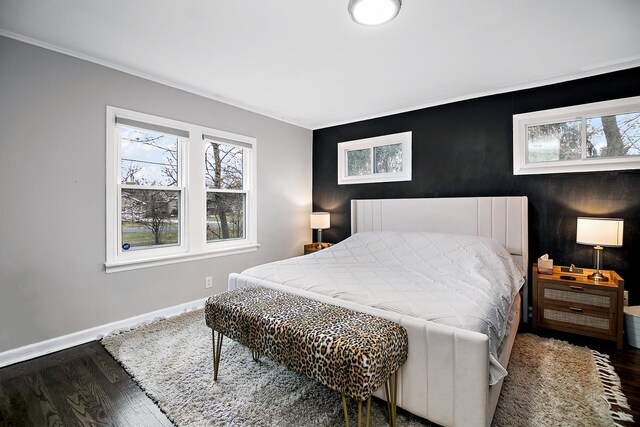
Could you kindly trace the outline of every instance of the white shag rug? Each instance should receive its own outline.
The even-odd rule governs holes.
[[[218,381],[213,383],[211,330],[205,324],[203,310],[196,310],[167,319],[160,319],[133,329],[115,332],[103,338],[102,344],[177,426],[344,426],[341,398],[339,394],[303,375],[295,373],[263,357],[257,363],[253,361],[249,350],[229,339],[224,339]],[[493,423],[494,426],[614,426],[619,421],[632,421],[629,415],[622,411],[629,406],[620,390],[620,382],[606,356],[586,348],[529,334],[522,334],[517,337]],[[372,398],[371,413],[371,427],[386,427],[386,403]],[[401,410],[398,415],[398,426],[430,426],[428,422]],[[351,420],[355,421],[356,402],[350,401]]]

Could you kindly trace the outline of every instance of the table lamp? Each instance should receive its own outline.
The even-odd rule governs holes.
[[[594,245],[596,264],[596,271],[592,274],[587,279],[601,281],[608,281],[608,278],[600,272],[602,261],[602,255],[603,247],[621,247],[623,240],[623,228],[624,220],[616,218],[603,218],[577,217],[577,231],[576,240],[578,244],[589,245]]]
[[[310,215],[310,228],[317,230],[317,240],[320,246],[322,242],[322,230],[330,228],[330,212],[312,212]]]

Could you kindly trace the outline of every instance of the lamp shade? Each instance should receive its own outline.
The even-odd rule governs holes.
[[[326,212],[312,212],[310,216],[310,229],[326,229],[330,228],[330,213]]]
[[[577,231],[576,240],[578,244],[591,245],[596,245],[608,247],[621,247],[623,240],[623,228],[624,220],[616,218],[602,218],[578,217],[577,222]]]

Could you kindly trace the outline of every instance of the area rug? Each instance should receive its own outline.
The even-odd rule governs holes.
[[[203,310],[196,310],[166,319],[160,319],[129,330],[117,331],[103,338],[102,344],[177,426],[335,426],[344,425],[340,394],[302,375],[290,371],[264,357],[254,363],[248,349],[228,339],[224,340],[218,382],[212,382],[212,354],[211,331],[205,324]],[[618,421],[633,421],[624,411],[628,406],[620,387],[620,382],[606,356],[586,348],[529,334],[522,334],[517,337],[500,399],[493,422],[493,426],[615,426]],[[386,427],[386,403],[373,398],[371,409],[372,427]],[[430,426],[429,422],[400,410],[397,426]],[[351,416],[355,417],[355,402],[350,403]]]

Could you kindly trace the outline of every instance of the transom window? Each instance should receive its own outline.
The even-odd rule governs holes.
[[[513,120],[514,130],[514,174],[532,174],[629,169],[640,168],[640,97],[629,98],[516,115]]]
[[[338,184],[352,184],[376,182],[411,181],[411,132],[402,133],[338,143]]]
[[[256,139],[226,132],[107,106],[107,259],[105,265],[109,272],[256,250],[255,162],[253,156]]]

